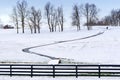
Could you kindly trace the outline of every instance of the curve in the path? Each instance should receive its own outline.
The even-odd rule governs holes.
[[[47,44],[36,46],[31,47],[23,49],[21,50],[24,52],[37,55],[40,56],[46,57],[52,59],[58,59],[58,58],[47,55],[45,55],[43,54],[30,51],[30,49],[37,48],[38,47],[42,47],[52,45],[63,43],[75,41],[86,39],[100,35],[104,33],[104,31],[102,32],[100,32],[96,34],[88,36],[83,38],[79,38],[70,40],[60,41]]]

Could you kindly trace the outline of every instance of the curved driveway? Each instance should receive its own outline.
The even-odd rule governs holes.
[[[42,47],[52,45],[63,43],[75,41],[86,39],[100,35],[104,33],[104,31],[102,32],[100,32],[96,34],[92,35],[82,38],[73,39],[71,40],[59,41],[47,44],[35,46],[23,49],[21,50],[24,52],[37,55],[40,56],[41,56],[52,59],[59,59],[57,58],[52,56],[41,54],[43,53],[38,53],[30,51],[30,49],[37,48],[38,47]]]
[[[40,56],[46,57],[52,59],[57,59],[57,58],[50,56],[39,53],[33,52],[29,50],[34,48],[46,46],[57,44],[57,42],[54,43],[47,44],[36,46],[35,46],[23,49],[21,50],[24,52],[37,55]]]

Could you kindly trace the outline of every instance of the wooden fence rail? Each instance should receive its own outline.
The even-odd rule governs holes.
[[[37,76],[51,76],[55,78],[57,76],[75,76],[77,78],[79,76],[96,76],[100,78],[101,77],[120,77],[120,65],[33,65],[17,64],[0,64],[0,75],[7,75],[12,77],[13,76],[32,76],[30,77]]]

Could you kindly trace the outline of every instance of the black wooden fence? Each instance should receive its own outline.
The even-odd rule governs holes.
[[[0,64],[0,75],[7,75],[12,77],[13,76],[32,76],[30,77],[37,76],[50,76],[54,77],[59,76],[75,76],[77,78],[79,76],[95,76],[100,78],[101,77],[120,77],[120,65],[33,65],[17,64]]]

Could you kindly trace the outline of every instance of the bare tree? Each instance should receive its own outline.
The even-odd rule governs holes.
[[[30,14],[29,18],[31,23],[31,27],[32,25],[34,29],[34,33],[37,33],[36,20],[36,14],[37,16],[36,11],[34,7],[31,7]]]
[[[120,8],[117,12],[117,17],[118,19],[117,18],[118,22],[118,26],[120,26]]]
[[[73,7],[72,20],[72,24],[73,26],[77,26],[77,31],[81,30],[80,29],[80,15],[79,6],[78,5],[74,5]]]
[[[47,22],[49,27],[50,32],[52,32],[51,25],[50,26],[50,21],[51,17],[50,16],[52,7],[50,2],[48,2],[45,6],[45,14],[47,18]]]
[[[17,35],[19,32],[19,22],[18,15],[16,7],[14,7],[13,10],[13,12],[11,16],[12,18],[12,20],[14,24],[15,25],[17,30]]]
[[[112,21],[111,25],[114,26],[120,26],[120,9],[116,9],[118,10],[112,10],[111,12],[111,16],[110,14]]]
[[[58,25],[60,25],[61,32],[65,29],[63,28],[64,24],[64,16],[63,11],[63,7],[61,6],[62,7],[58,7],[57,12],[58,10]],[[59,29],[59,31],[60,31],[60,30]]]
[[[49,28],[50,32],[52,32],[56,31],[56,29],[58,22],[58,18],[57,14],[58,14],[56,9],[54,9],[54,7],[50,4],[52,3],[48,2],[45,7],[45,16],[47,17],[47,21]]]
[[[57,18],[58,20],[57,15],[57,11],[56,10],[52,8],[51,12],[51,16],[50,20],[51,28],[52,32],[56,31],[56,29],[58,21]]]
[[[36,24],[38,25],[36,25],[38,29],[38,33],[40,33],[40,26],[42,17],[41,12],[39,9],[36,14]]]
[[[91,26],[95,24],[96,24],[97,20],[98,20],[97,16],[99,11],[99,8],[98,10],[95,4],[92,4],[88,7],[90,8],[89,11],[90,9],[89,20],[88,25]]]
[[[86,18],[86,22],[87,28],[89,31],[91,28],[91,24],[93,24],[97,19],[97,15],[99,10],[97,8],[95,4],[92,4],[86,3],[83,9],[83,13]]]
[[[87,29],[90,30],[90,28],[88,24],[89,20],[89,6],[91,6],[87,3],[86,2],[84,9],[84,15],[85,15],[87,22],[86,20]]]
[[[37,33],[37,29],[38,29],[38,33],[40,33],[40,27],[42,15],[41,17],[41,11],[40,10],[36,10],[35,7],[31,7],[31,11],[30,9],[29,14],[30,12],[29,17],[29,22],[28,23],[30,27],[31,31],[33,30],[31,29],[34,29],[34,33]]]
[[[22,29],[22,33],[24,33],[25,21],[26,18],[28,14],[27,6],[27,2],[24,0],[21,2],[19,2],[18,0],[17,5],[18,14],[20,18]]]

